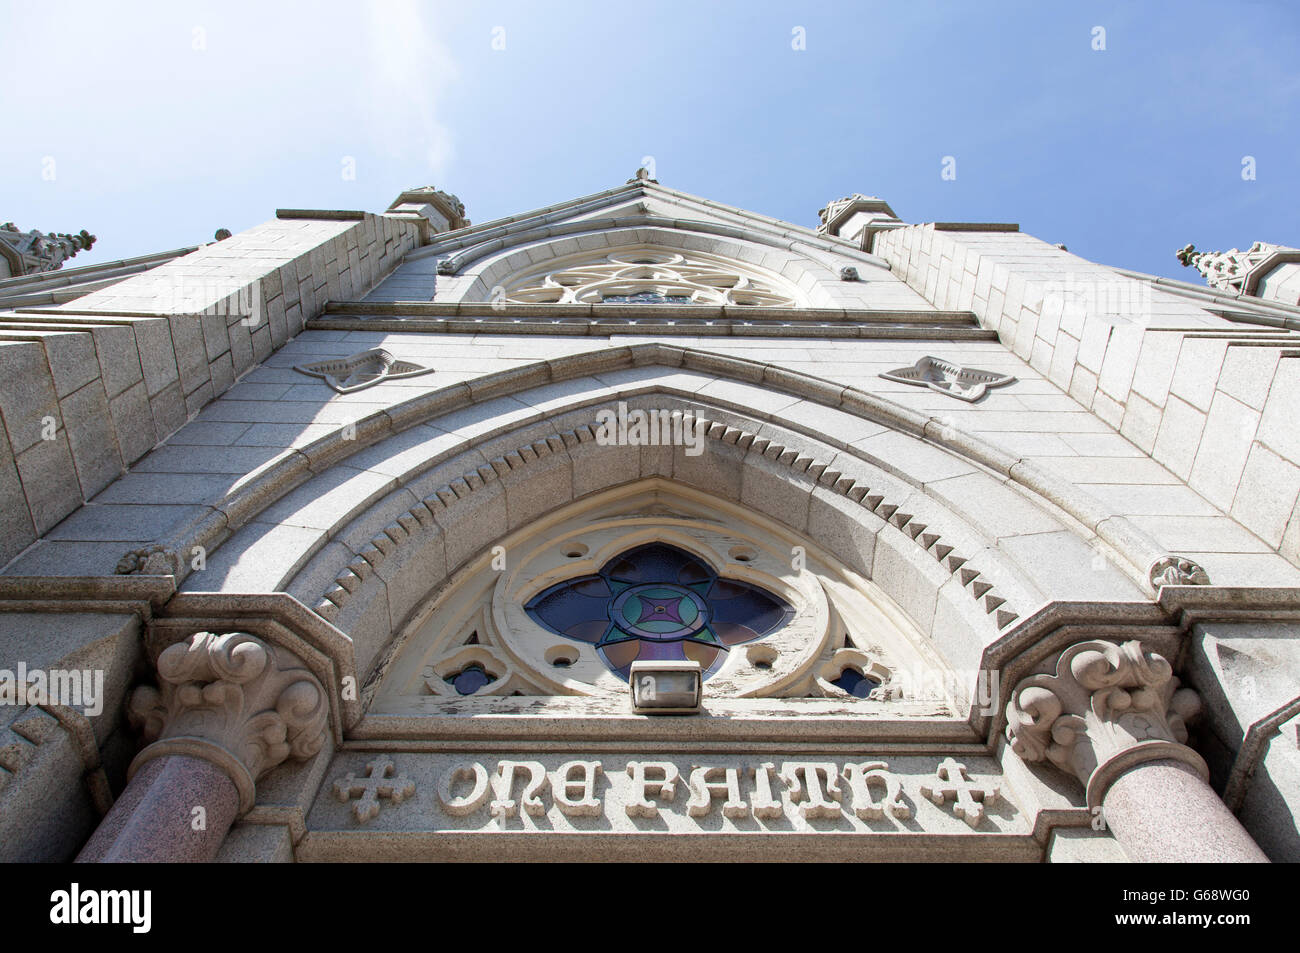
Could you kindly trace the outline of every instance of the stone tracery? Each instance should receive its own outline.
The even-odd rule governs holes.
[[[517,276],[504,286],[504,300],[511,303],[586,304],[611,303],[642,304],[695,304],[793,308],[802,305],[799,293],[778,277],[731,259],[703,253],[683,252],[646,246],[625,248],[587,256],[550,262]]]
[[[530,616],[547,628],[567,638],[595,646],[602,660],[624,681],[634,660],[690,659],[701,663],[705,680],[719,669],[732,647],[759,639],[784,625],[795,612],[785,601],[745,581],[721,578],[705,562],[678,548],[653,542],[622,553],[602,566],[598,574],[581,576],[552,586],[535,596],[525,607]]]
[[[505,572],[485,564],[433,599],[383,670],[379,707],[459,703],[467,696],[487,703],[510,696],[564,695],[613,700],[628,690],[615,662],[601,657],[601,639],[614,625],[616,594],[602,588],[603,598],[586,599],[598,610],[582,640],[566,636],[564,619],[545,621],[533,610],[549,596],[566,597],[566,581],[591,581],[606,564],[618,564],[638,549],[674,549],[690,567],[708,566],[695,582],[706,608],[699,618],[650,628],[672,628],[668,639],[649,639],[652,651],[680,646],[691,635],[705,638],[710,697],[826,698],[839,702],[900,700],[896,674],[904,668],[927,668],[935,664],[897,610],[876,602],[868,583],[837,578],[844,570],[814,559],[792,574],[788,541],[767,535],[772,531],[725,521],[708,503],[684,500],[651,484],[642,489],[619,491],[577,506],[553,525],[528,531],[505,547],[512,555]],[[737,620],[710,603],[713,583],[723,584],[727,596],[745,595],[748,600],[724,599],[717,605],[758,611],[759,627],[741,632]],[[643,633],[636,639],[615,638],[615,646],[643,647],[648,639]],[[628,582],[619,592],[638,592],[638,586]],[[719,630],[712,640],[700,633],[713,627]]]

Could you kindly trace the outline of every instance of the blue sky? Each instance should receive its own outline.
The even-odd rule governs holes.
[[[7,78],[0,103],[0,219],[51,231],[91,230],[100,242],[73,263],[91,264],[209,240],[218,226],[238,231],[272,217],[276,207],[384,209],[402,188],[431,183],[460,195],[476,223],[619,185],[650,155],[665,185],[809,226],[827,200],[856,191],[882,196],[905,221],[1006,221],[1096,261],[1194,281],[1172,253],[1190,240],[1205,250],[1247,246],[1254,239],[1300,244],[1300,2],[960,3],[597,2],[509,3],[375,2],[59,3],[0,0],[0,55]],[[955,158],[956,179],[940,177],[944,156]],[[1092,49],[1097,26],[1105,28],[1105,51]],[[1255,180],[1241,177],[1246,156],[1254,157]]]

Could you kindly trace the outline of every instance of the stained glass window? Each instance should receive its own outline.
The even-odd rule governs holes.
[[[475,662],[467,665],[457,673],[443,679],[449,684],[461,695],[470,695],[495,680],[480,664]]]
[[[863,674],[855,668],[849,667],[843,670],[839,676],[832,683],[850,695],[859,698],[868,698],[871,691],[879,686],[879,682]]]
[[[531,618],[557,635],[592,645],[610,670],[626,681],[634,660],[698,660],[706,680],[721,667],[732,647],[763,638],[782,628],[793,617],[794,609],[781,598],[753,584],[720,577],[706,562],[683,550],[660,542],[635,547],[611,559],[596,574],[582,576],[547,588],[524,605]]]

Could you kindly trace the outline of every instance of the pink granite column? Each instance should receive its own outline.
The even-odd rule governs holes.
[[[1104,794],[1102,812],[1105,822],[1130,859],[1135,862],[1198,862],[1269,863],[1268,859],[1224,803],[1194,768],[1179,760],[1161,759],[1141,762],[1116,778]]]
[[[1186,721],[1199,713],[1200,701],[1193,690],[1181,687],[1168,661],[1135,640],[1120,645],[1097,640],[1074,644],[1057,655],[1051,672],[1042,672],[1019,681],[1007,705],[1007,737],[1014,753],[1025,761],[1047,763],[1078,779],[1084,788],[1086,806],[1103,821],[1131,860],[1141,862],[1268,862],[1265,855],[1209,785],[1205,761],[1187,743]]]
[[[214,859],[239,810],[239,795],[235,785],[224,771],[204,759],[180,755],[171,755],[147,761],[137,772],[78,857],[76,862],[206,862]],[[201,829],[199,825],[195,808],[202,808]]]

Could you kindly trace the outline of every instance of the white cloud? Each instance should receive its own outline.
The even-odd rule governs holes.
[[[444,176],[453,151],[451,130],[439,119],[440,106],[458,78],[458,70],[450,52],[437,33],[438,7],[418,0],[387,0],[367,5],[366,21],[368,60],[365,71],[368,103],[366,109],[374,149],[397,159],[424,158],[434,179]]]

